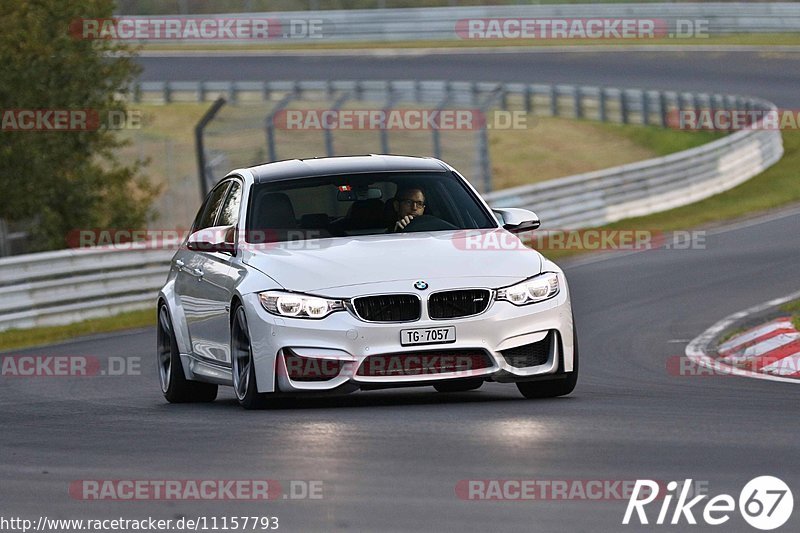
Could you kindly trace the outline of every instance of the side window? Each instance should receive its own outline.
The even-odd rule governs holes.
[[[231,182],[227,182],[215,188],[210,194],[206,200],[201,210],[202,214],[198,214],[193,231],[197,231],[215,225],[216,216],[220,209]]]
[[[221,226],[231,226],[236,225],[238,221],[242,189],[241,184],[237,181],[233,181],[231,187],[221,211],[216,225]]]

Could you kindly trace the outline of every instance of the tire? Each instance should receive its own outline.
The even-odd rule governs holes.
[[[184,373],[170,316],[165,304],[160,304],[158,310],[157,323],[157,352],[156,363],[162,392],[167,401],[173,403],[212,402],[217,398],[218,385],[187,380]]]
[[[483,383],[483,379],[477,378],[470,379],[467,379],[444,381],[440,383],[434,384],[434,388],[441,393],[465,392],[468,391],[475,390],[481,387]]]
[[[258,393],[252,350],[244,307],[239,305],[233,308],[231,330],[231,352],[233,387],[239,404],[246,409],[262,409],[268,405],[269,393]]]
[[[520,382],[516,383],[517,387],[522,395],[527,399],[550,398],[567,395],[573,391],[577,383],[579,366],[579,355],[577,335],[573,321],[573,336],[574,348],[573,371],[554,379],[525,382]]]

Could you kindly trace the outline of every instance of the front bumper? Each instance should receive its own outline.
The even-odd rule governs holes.
[[[247,313],[259,392],[288,392],[340,390],[345,391],[370,388],[432,384],[436,381],[469,378],[480,378],[501,382],[525,381],[552,374],[572,371],[574,350],[572,310],[566,281],[560,273],[562,291],[548,301],[518,307],[506,301],[494,301],[485,312],[477,316],[450,320],[430,320],[425,313],[419,321],[399,323],[372,323],[361,321],[347,311],[336,312],[321,320],[298,319],[276,317],[263,309],[255,293],[243,298]],[[408,361],[434,361],[433,357],[443,352],[455,354],[486,354],[486,366],[465,364],[466,358],[437,359],[450,362],[435,372],[425,370],[411,374],[388,374],[363,371],[376,359],[366,360],[371,356],[390,354],[403,366]],[[455,326],[456,343],[401,346],[400,329],[435,327]],[[533,366],[520,366],[520,359],[511,359],[509,353],[518,353],[521,346],[547,342],[548,350],[545,356],[533,359]],[[324,379],[294,379],[297,357],[312,362],[315,369],[323,369]],[[291,359],[287,368],[287,354]]]

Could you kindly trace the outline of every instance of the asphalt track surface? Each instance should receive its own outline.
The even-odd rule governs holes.
[[[140,79],[147,81],[179,80],[183,81],[206,80],[306,80],[399,79],[488,81],[577,84],[616,87],[727,93],[766,98],[783,107],[800,107],[800,52],[720,51],[706,52],[689,50],[681,52],[650,51],[580,52],[555,52],[546,50],[530,52],[427,54],[423,52],[397,56],[374,55],[364,52],[351,56],[316,56],[310,55],[151,57],[143,57],[138,60],[144,69]]]
[[[620,526],[627,501],[464,501],[455,496],[458,480],[483,479],[592,480],[695,480],[707,485],[709,493],[738,495],[745,482],[759,475],[778,475],[800,496],[800,434],[796,405],[797,388],[793,385],[730,377],[679,376],[667,371],[670,358],[682,355],[687,342],[723,316],[796,290],[800,272],[800,214],[797,210],[708,233],[705,249],[613,253],[590,261],[566,263],[581,346],[581,376],[575,392],[567,398],[524,401],[513,385],[486,384],[478,391],[443,396],[428,388],[363,393],[337,398],[305,400],[259,412],[242,411],[226,388],[215,403],[206,405],[168,405],[161,396],[154,367],[155,330],[136,331],[15,352],[19,354],[141,358],[141,375],[70,378],[0,378],[0,516],[64,518],[278,516],[283,531],[376,530],[409,531],[640,531],[644,526]],[[82,501],[69,496],[70,482],[87,479],[258,479],[323,481],[323,499],[260,502]],[[753,531],[736,511],[719,531]],[[650,527],[654,530],[706,530],[683,522],[681,526]],[[788,85],[774,93],[792,104]],[[784,530],[797,530],[797,511]],[[788,67],[774,71],[775,79],[790,75]],[[290,78],[290,66],[275,77]],[[382,77],[379,70],[366,77]]]
[[[241,411],[227,388],[213,405],[169,405],[161,398],[153,363],[154,331],[148,330],[17,352],[26,354],[142,358],[142,375],[65,378],[2,378],[2,438],[0,461],[2,515],[80,518],[278,515],[284,530],[557,531],[618,531],[627,501],[463,501],[456,497],[455,484],[468,479],[625,480],[644,478],[668,481],[689,478],[708,484],[709,493],[737,494],[748,480],[760,475],[776,475],[796,489],[800,487],[799,438],[795,385],[731,377],[679,376],[667,371],[669,358],[681,355],[686,343],[719,317],[789,292],[800,278],[800,211],[781,218],[707,236],[705,249],[648,251],[634,254],[612,253],[603,260],[567,266],[581,346],[581,376],[575,394],[562,399],[524,401],[513,385],[486,384],[476,392],[442,395],[429,388],[358,393],[340,398],[305,400],[259,412]],[[68,496],[69,483],[80,479],[238,479],[323,480],[323,500],[240,502],[79,501]],[[749,531],[741,516],[734,513],[725,531]]]

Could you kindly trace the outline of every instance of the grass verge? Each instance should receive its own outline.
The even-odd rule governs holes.
[[[794,300],[796,301],[789,302],[781,306],[780,309],[785,312],[791,313],[793,326],[800,332],[800,300]]]
[[[681,207],[641,217],[630,218],[594,229],[607,230],[633,229],[666,232],[689,229],[711,225],[722,222],[800,202],[800,182],[797,178],[797,169],[800,164],[800,131],[783,131],[784,155],[781,160],[761,174],[734,188],[701,201]],[[582,250],[553,250],[544,252],[551,259],[562,259],[585,254]]]
[[[153,326],[156,321],[155,309],[146,309],[146,310],[126,312],[113,316],[87,320],[63,326],[50,326],[22,329],[13,329],[0,332],[0,352],[38,345],[50,344],[82,336]]]
[[[451,49],[480,48],[493,49],[515,47],[544,48],[558,46],[612,46],[619,47],[648,45],[659,46],[791,46],[800,45],[800,33],[787,33],[769,34],[754,34],[715,35],[704,38],[613,39],[472,39],[434,40],[407,42],[391,42],[379,41],[359,43],[345,42],[300,42],[273,41],[268,43],[240,44],[232,44],[228,45],[187,43],[188,44],[154,43],[142,45],[142,50],[155,52],[166,51],[261,51],[265,52],[299,50],[360,50],[383,49]]]

